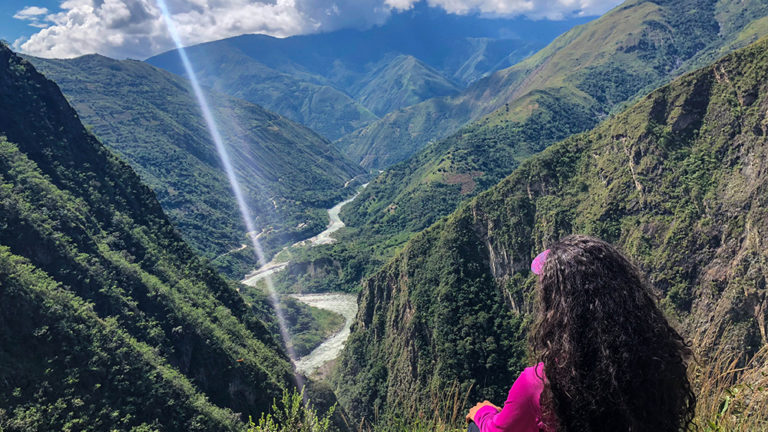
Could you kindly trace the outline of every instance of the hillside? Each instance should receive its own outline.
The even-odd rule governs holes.
[[[245,229],[229,184],[188,82],[183,79],[142,62],[113,60],[102,56],[95,55],[69,60],[28,59],[43,73],[58,84],[83,121],[103,143],[122,157],[154,191],[164,209],[189,243],[202,255],[212,260],[246,243]],[[209,97],[240,178],[240,184],[247,196],[258,228],[272,231],[262,240],[269,251],[289,243],[324,230],[327,223],[326,210],[352,192],[344,189],[345,182],[363,172],[325,140],[306,128],[250,103],[212,92]],[[254,264],[251,250],[226,256],[215,262],[238,281]]]
[[[299,71],[286,72],[268,66],[250,57],[237,46],[224,41],[197,45],[186,49],[188,55],[202,84],[222,93],[255,103],[308,127],[326,138],[334,140],[379,118],[347,94],[331,85],[321,78]],[[186,75],[176,52],[172,52],[148,59],[149,63],[165,69],[181,76]],[[240,38],[257,36],[240,36]]]
[[[0,203],[0,389],[0,428],[7,430],[139,430],[196,431],[245,429],[241,420],[267,410],[273,398],[292,385],[292,366],[262,321],[257,320],[233,287],[202,263],[178,235],[149,188],[140,183],[139,177],[88,133],[55,84],[36,72],[33,66],[0,43]]]
[[[357,419],[395,412],[404,407],[425,406],[436,389],[446,389],[456,381],[463,396],[473,384],[468,400],[501,400],[525,363],[525,335],[535,277],[529,271],[530,260],[551,242],[572,232],[599,236],[623,248],[647,274],[662,298],[661,304],[689,338],[697,338],[696,351],[706,365],[708,355],[719,349],[745,359],[768,343],[767,271],[768,197],[768,38],[661,88],[589,132],[566,139],[523,162],[513,174],[412,239],[392,261],[365,282],[360,298],[360,310],[334,379],[339,398]]]
[[[492,128],[506,122],[519,124],[526,120],[515,113],[520,110],[536,113],[536,107],[524,105],[525,99],[535,91],[555,92],[564,91],[572,95],[568,103],[578,102],[579,111],[593,119],[583,130],[593,126],[600,116],[612,112],[624,101],[643,94],[677,76],[735,49],[746,45],[767,32],[768,5],[760,0],[629,0],[596,20],[568,31],[542,50],[514,66],[497,72],[475,83],[460,95],[429,100],[389,114],[378,121],[342,138],[337,144],[366,167],[385,168],[404,160],[426,146],[429,142],[446,137],[471,121],[479,119],[509,105],[511,117],[498,113],[485,121]]]
[[[365,78],[351,88],[357,100],[376,114],[383,115],[391,111],[418,103],[432,97],[458,94],[461,88],[444,77],[439,72],[412,56],[400,55],[392,59],[382,60],[379,66],[374,68]]]
[[[514,64],[542,47],[575,24],[588,21],[584,18],[555,21],[532,21],[524,18],[498,19],[452,15],[422,4],[409,11],[395,14],[384,24],[363,30],[346,29],[328,33],[278,38],[261,35],[245,35],[186,48],[203,84],[219,91],[256,103],[309,127],[327,138],[335,140],[374,121],[391,110],[435,97],[454,94],[452,87],[463,88],[470,83],[494,71]],[[149,63],[180,75],[185,73],[175,50],[147,59]],[[375,81],[387,85],[386,91],[380,88],[375,98],[363,88],[371,88]],[[416,58],[419,62],[404,69],[403,56]]]
[[[443,140],[430,145],[409,159],[386,170],[369,184],[358,199],[344,209],[341,215],[348,227],[344,237],[345,244],[314,251],[301,258],[306,262],[321,262],[331,258],[337,263],[332,278],[308,281],[303,284],[336,286],[343,279],[343,289],[352,289],[379,264],[387,261],[411,235],[424,229],[455,210],[463,202],[496,184],[515,169],[522,161],[557,141],[594,126],[600,119],[610,117],[609,110],[615,110],[647,89],[643,83],[658,77],[669,78],[691,68],[703,58],[732,49],[768,33],[768,4],[757,2],[737,2],[723,0],[708,9],[700,8],[698,14],[688,14],[690,0],[671,0],[662,4],[637,1],[629,2],[594,21],[565,34],[551,45],[507,72],[532,68],[534,72],[524,85],[539,89],[528,91],[496,111]],[[677,38],[658,38],[669,43],[664,46],[648,45],[636,36],[662,27]],[[654,66],[665,64],[665,52],[688,53],[689,61],[669,70]],[[701,46],[701,32],[708,27],[703,16],[714,19],[721,28],[720,35]],[[642,80],[627,72],[638,68],[647,69]],[[664,20],[664,27],[648,16]],[[616,42],[595,44],[596,40]]]

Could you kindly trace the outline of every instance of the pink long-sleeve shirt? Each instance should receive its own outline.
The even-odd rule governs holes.
[[[544,384],[542,380],[544,376],[543,363],[539,363],[536,367],[529,367],[525,369],[514,383],[500,413],[493,406],[486,406],[479,409],[475,415],[474,420],[481,432],[538,432],[542,430],[549,430],[541,419],[542,413],[540,405],[540,397]]]

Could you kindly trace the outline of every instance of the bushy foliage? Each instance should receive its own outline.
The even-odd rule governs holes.
[[[335,410],[335,406],[319,416],[315,409],[313,408],[309,399],[305,399],[304,391],[298,392],[292,392],[284,391],[280,402],[274,401],[270,412],[262,415],[257,425],[251,420],[248,432],[327,432],[332,431],[332,417]]]

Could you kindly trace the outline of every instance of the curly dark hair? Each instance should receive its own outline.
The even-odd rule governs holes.
[[[691,356],[689,345],[669,323],[657,305],[657,298],[639,270],[615,246],[596,238],[583,235],[570,235],[553,244],[542,269],[538,285],[538,312],[531,335],[534,356],[543,364],[547,383],[540,399],[545,416],[559,432],[604,431],[678,431],[691,429],[696,402],[687,373],[687,363]]]

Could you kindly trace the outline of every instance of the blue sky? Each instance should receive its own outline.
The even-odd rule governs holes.
[[[27,22],[13,18],[13,15],[27,6],[33,6],[46,7],[50,10],[58,10],[58,0],[44,0],[32,2],[29,0],[2,0],[0,3],[0,38],[10,42],[13,42],[20,37],[25,36],[29,36],[39,31],[40,29],[29,26]]]
[[[507,17],[524,16],[533,19],[561,19],[570,17],[600,15],[623,0],[165,0],[184,45],[190,45],[250,33],[261,33],[279,37],[329,31],[352,27],[368,27],[386,22],[391,14],[410,9],[420,2],[453,14],[476,14]],[[130,58],[143,59],[174,47],[157,4],[160,0],[0,0],[0,37],[10,42],[17,51],[44,57],[69,58],[86,54],[97,53],[116,58]]]

